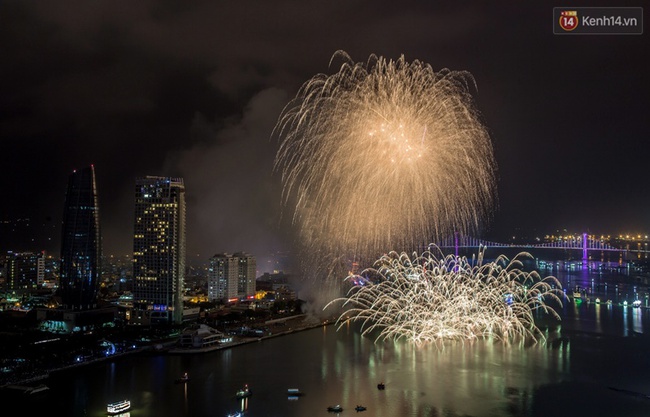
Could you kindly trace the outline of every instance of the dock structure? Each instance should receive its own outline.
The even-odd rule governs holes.
[[[19,391],[25,394],[34,394],[45,391],[50,389],[46,385],[42,384],[36,386],[32,386],[12,384],[13,385],[7,385],[3,387],[6,389]]]
[[[7,389],[14,390],[23,392],[24,393],[28,393],[33,387],[22,385],[8,385],[4,387]]]

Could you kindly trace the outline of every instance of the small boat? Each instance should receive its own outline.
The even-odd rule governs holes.
[[[639,300],[634,300],[632,304],[634,308],[639,308],[641,305],[641,301]]]
[[[115,402],[107,404],[107,412],[112,415],[121,413],[126,411],[130,409],[131,405],[130,401],[125,399],[120,401]]]
[[[357,405],[355,408],[355,409],[357,412],[366,411],[367,408],[366,407],[361,405]]]
[[[184,383],[188,382],[190,378],[189,377],[187,372],[185,372],[180,378],[176,379],[176,381],[174,382],[180,383]]]
[[[339,412],[343,411],[343,408],[339,405],[335,405],[337,406],[328,406],[327,409],[328,412]]]
[[[288,397],[292,398],[293,397],[298,397],[303,395],[305,394],[298,389],[296,388],[289,388],[287,391],[287,393]]]
[[[380,390],[384,390],[385,388],[385,384],[382,382],[378,384],[377,387]]]
[[[246,384],[239,390],[238,390],[236,394],[237,398],[246,398],[252,395],[252,389],[251,391],[247,384]]]

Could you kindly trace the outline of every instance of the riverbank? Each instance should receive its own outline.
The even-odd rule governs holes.
[[[12,378],[8,378],[0,383],[0,389],[6,389],[12,386],[24,386],[28,388],[33,387],[38,383],[43,383],[43,381],[48,379],[51,374],[93,364],[114,360],[127,355],[131,355],[135,353],[143,352],[149,349],[148,345],[123,352],[117,353],[112,355],[98,358],[88,359],[80,362],[72,363],[61,366],[50,368],[40,373],[27,375],[16,375]]]
[[[206,353],[219,350],[227,349],[246,344],[253,343],[258,343],[268,339],[291,334],[298,332],[332,324],[332,320],[315,321],[305,322],[305,316],[301,315],[300,320],[289,318],[279,322],[280,329],[276,327],[274,331],[258,337],[242,337],[234,341],[206,347],[191,348],[179,347],[171,347],[165,350],[168,354],[191,354]]]
[[[261,342],[267,339],[273,338],[332,324],[333,320],[317,320],[303,316],[300,320],[289,318],[276,324],[271,333],[258,337],[251,337],[239,338],[233,342],[202,348],[175,348],[178,339],[166,342],[157,341],[125,351],[106,356],[98,357],[47,369],[40,372],[27,375],[13,375],[12,377],[4,378],[0,381],[0,389],[6,390],[11,386],[23,386],[27,388],[32,388],[42,383],[53,374],[70,370],[80,367],[118,359],[128,355],[139,354],[198,354],[237,347],[242,345]]]

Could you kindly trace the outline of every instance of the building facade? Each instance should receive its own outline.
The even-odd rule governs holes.
[[[98,306],[97,298],[101,275],[101,240],[98,198],[94,165],[74,171],[69,177],[64,207],[60,265],[58,265],[60,304],[57,308],[36,308],[36,315],[41,330],[59,333],[69,333],[89,331],[115,321],[117,309],[111,306]],[[48,258],[44,269],[50,285],[56,277],[56,263],[52,258]]]
[[[45,265],[43,253],[22,252],[18,253],[7,253],[6,260],[6,277],[7,289],[18,294],[24,294],[33,292],[42,286],[44,282],[45,270]]]
[[[185,188],[182,178],[147,176],[136,180],[135,197],[134,244],[133,261],[133,310],[129,320],[130,324],[181,324],[183,315],[183,300],[182,295],[184,283],[186,256],[186,211]]]
[[[220,300],[224,301],[237,299],[238,277],[238,259],[227,253],[219,253],[210,258],[208,270],[208,300],[213,302]]]
[[[237,299],[244,299],[255,295],[256,263],[255,257],[242,251],[234,254],[223,253],[217,254],[210,258],[208,273],[208,299],[211,301],[231,301]]]
[[[240,252],[233,255],[238,259],[238,282],[237,293],[240,298],[246,298],[254,296],[256,291],[256,258],[248,253]]]
[[[98,198],[94,166],[91,166],[75,171],[69,176],[64,208],[61,248],[60,281],[60,291],[63,307],[70,310],[87,310],[95,307],[98,287],[101,274],[101,241]]]

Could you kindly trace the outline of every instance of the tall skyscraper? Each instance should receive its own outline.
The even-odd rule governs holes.
[[[131,319],[131,324],[181,324],[183,312],[182,292],[184,284],[186,249],[186,215],[185,188],[182,178],[147,176],[136,180],[135,195],[135,209],[133,271],[134,282],[133,295],[134,310]]]
[[[96,307],[96,298],[100,275],[101,244],[98,199],[95,176],[94,165],[75,171],[69,176],[64,208],[61,250],[60,285],[63,308],[73,310],[87,310]]]

